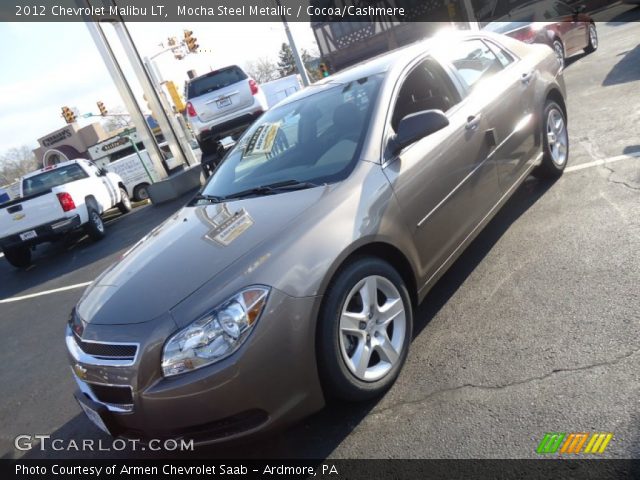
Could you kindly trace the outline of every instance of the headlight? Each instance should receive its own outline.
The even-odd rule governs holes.
[[[194,370],[209,365],[229,356],[241,346],[257,321],[266,303],[269,289],[265,287],[250,287],[238,293],[210,312],[169,338],[164,347],[162,361],[163,376],[167,377]]]

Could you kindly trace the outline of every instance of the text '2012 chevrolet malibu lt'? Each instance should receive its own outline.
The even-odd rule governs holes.
[[[365,62],[306,88],[264,114],[245,132],[198,195],[191,202],[136,244],[88,288],[71,315],[65,339],[78,388],[76,397],[91,420],[112,435],[140,438],[187,438],[204,443],[239,438],[289,423],[322,408],[326,399],[363,400],[380,395],[394,383],[408,355],[415,307],[438,279],[530,173],[545,177],[559,177],[567,163],[568,153],[564,79],[552,49],[491,34],[469,33],[438,37]]]

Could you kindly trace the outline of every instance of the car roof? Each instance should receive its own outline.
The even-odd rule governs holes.
[[[281,106],[305,98],[334,85],[346,84],[368,76],[402,70],[412,59],[424,53],[443,49],[453,40],[461,41],[467,38],[480,36],[486,38],[490,37],[485,32],[473,31],[460,31],[446,28],[434,36],[377,56],[364,60],[337,73],[331,75],[288,97],[277,105]]]

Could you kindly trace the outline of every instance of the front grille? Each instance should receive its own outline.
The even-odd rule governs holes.
[[[74,334],[75,340],[81,350],[85,353],[92,356],[105,359],[134,360],[137,350],[137,346],[130,344],[117,344],[97,343],[84,341]]]
[[[94,384],[88,384],[92,392],[98,401],[108,404],[122,406],[131,405],[133,401],[132,391],[130,387],[126,386],[113,386]]]

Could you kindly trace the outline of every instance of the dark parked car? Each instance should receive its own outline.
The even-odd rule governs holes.
[[[551,50],[541,45],[528,45],[504,36],[474,32],[437,38],[381,56],[332,76],[293,95],[265,113],[242,135],[200,193],[187,205],[133,247],[91,285],[73,311],[66,333],[66,343],[78,388],[76,397],[91,420],[113,435],[153,438],[184,437],[200,442],[220,442],[280,426],[323,408],[326,398],[363,401],[380,395],[393,385],[407,357],[412,336],[414,310],[434,284],[530,174],[556,178],[563,173],[569,153],[563,73]]]
[[[521,6],[513,10],[509,14],[486,25],[484,29],[490,31],[507,35],[527,43],[541,43],[549,45],[554,51],[560,63],[564,67],[566,58],[583,51],[589,54],[598,48],[598,38],[596,26],[591,17],[584,12],[584,5],[573,8],[561,1],[540,2],[536,1]]]

